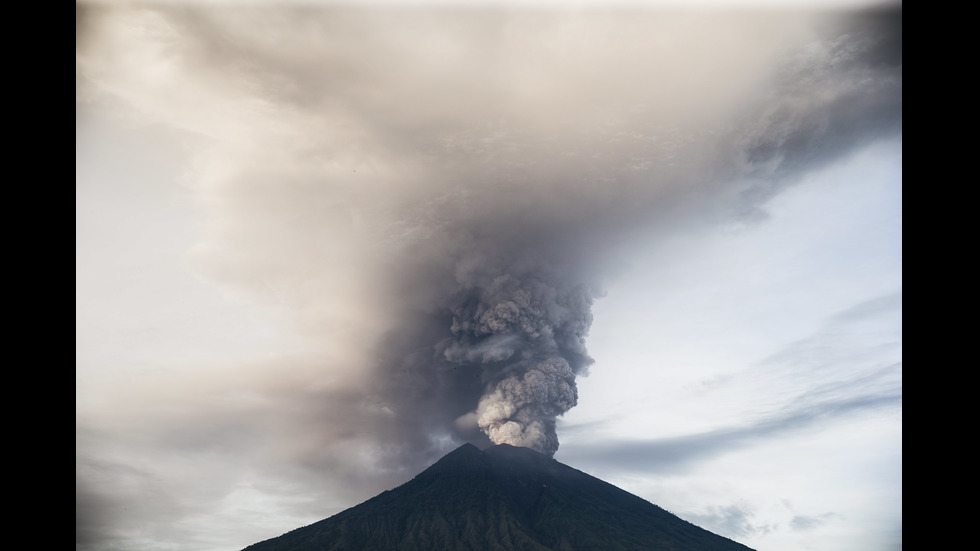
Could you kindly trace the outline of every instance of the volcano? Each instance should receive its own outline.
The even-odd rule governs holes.
[[[245,551],[550,551],[620,550],[624,551],[752,551],[748,547],[698,527],[637,496],[530,449],[502,444],[482,450],[471,444],[461,445],[406,483],[326,519],[248,547]]]

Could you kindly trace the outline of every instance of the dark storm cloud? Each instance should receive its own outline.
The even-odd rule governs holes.
[[[864,412],[897,407],[902,403],[900,392],[852,397],[815,403],[775,413],[751,424],[683,436],[650,440],[616,440],[592,441],[589,448],[577,447],[562,454],[562,461],[572,464],[608,468],[623,471],[668,474],[688,471],[701,462],[766,441],[773,437],[787,435]]]
[[[76,472],[76,499],[75,536],[76,544],[84,546],[104,542],[111,537],[111,523],[107,517],[117,516],[108,511],[109,504],[102,496],[88,488],[85,476]]]
[[[738,504],[723,506],[711,506],[703,513],[689,513],[685,515],[689,521],[718,534],[735,539],[764,535],[772,531],[773,527],[766,524],[757,525],[752,522],[754,514],[750,507]]]
[[[155,519],[161,530],[181,517],[184,513],[173,493],[174,488],[152,473],[128,463],[100,459],[87,454],[76,459],[76,544],[86,548],[123,548],[125,539],[118,532],[120,519],[134,516]],[[97,442],[92,431],[86,430],[77,436],[79,448],[86,450]],[[110,445],[107,441],[101,445]]]
[[[795,515],[790,522],[790,526],[793,530],[802,531],[815,529],[839,517],[837,514],[830,512],[815,516],[811,516]]]
[[[149,434],[173,449],[243,456],[234,469],[294,468],[311,475],[328,470],[352,482],[376,475],[387,481],[410,475],[458,442],[512,442],[553,454],[559,445],[555,421],[578,402],[576,379],[594,364],[585,347],[593,302],[601,295],[623,236],[644,226],[666,225],[692,212],[714,221],[757,211],[767,199],[818,165],[901,129],[901,64],[892,47],[846,17],[812,18],[805,14],[708,13],[700,15],[649,12],[225,7],[142,7],[138,5],[85,9],[86,41],[78,46],[77,67],[93,109],[109,104],[146,123],[168,125],[201,140],[187,183],[207,210],[206,235],[191,257],[194,268],[234,296],[287,310],[315,351],[310,355],[181,380],[172,391],[147,401],[166,405],[159,412],[133,403],[123,432]],[[890,394],[824,402],[748,427],[654,443],[618,444],[620,451],[659,460],[665,468],[826,416],[898,400]],[[82,453],[104,453],[97,445]]]

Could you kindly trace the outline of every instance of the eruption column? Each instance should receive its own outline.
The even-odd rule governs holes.
[[[501,275],[493,279],[488,286],[471,288],[457,296],[453,306],[452,338],[446,342],[443,353],[445,359],[468,371],[479,371],[484,390],[475,413],[477,425],[494,442],[528,447],[550,456],[557,451],[556,418],[577,404],[576,375],[582,373],[592,360],[586,353],[584,339],[591,323],[592,294],[582,285],[564,287],[560,281],[547,282],[538,276]]]

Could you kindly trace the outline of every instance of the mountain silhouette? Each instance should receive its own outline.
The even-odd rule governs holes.
[[[246,551],[666,551],[752,551],[748,547],[698,527],[637,496],[530,449],[501,444],[483,450],[466,443],[450,453],[406,483],[326,519],[247,547]]]

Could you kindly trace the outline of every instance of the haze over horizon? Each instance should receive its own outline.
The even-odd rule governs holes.
[[[332,2],[208,2],[76,3],[76,551],[119,549],[229,551],[329,516],[407,480],[461,443],[524,445],[627,490],[703,527],[761,551],[901,549],[901,5],[870,11],[753,8],[680,10],[634,4],[620,9],[417,4],[363,8]]]

